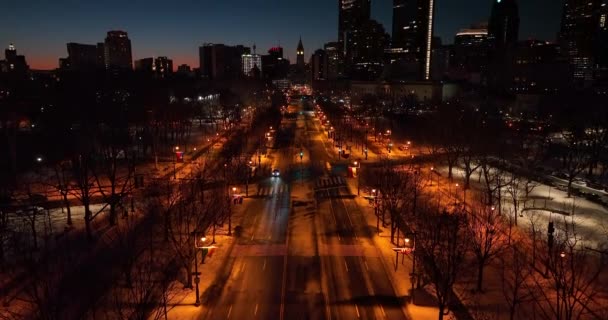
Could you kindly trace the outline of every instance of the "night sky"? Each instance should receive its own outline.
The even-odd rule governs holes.
[[[94,43],[103,41],[108,30],[119,29],[127,31],[132,42],[134,59],[152,56],[168,56],[174,60],[174,66],[185,63],[198,68],[198,46],[204,42],[252,45],[255,41],[259,53],[265,53],[268,48],[279,44],[285,48],[286,54],[293,63],[298,37],[302,36],[307,56],[326,42],[337,39],[338,0],[312,0],[304,1],[282,0],[179,0],[173,1],[143,0],[110,0],[96,1],[74,0],[2,0],[0,7],[0,46],[5,49],[12,41],[20,54],[25,54],[30,67],[37,69],[52,69],[57,67],[59,57],[67,57],[66,42]],[[485,21],[489,17],[492,0],[436,0],[436,34],[440,36],[444,43],[451,43],[457,30],[474,22]],[[562,0],[526,0],[519,1],[521,21],[520,39],[533,38],[553,40],[558,30],[561,12]],[[387,32],[391,32],[392,0],[373,0],[372,17],[383,23]]]

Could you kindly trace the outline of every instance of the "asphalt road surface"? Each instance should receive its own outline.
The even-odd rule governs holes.
[[[297,119],[284,119],[278,134],[284,134],[291,138],[273,152],[274,162],[273,167],[281,170],[281,178],[270,177],[259,183],[258,193],[248,200],[243,223],[243,232],[231,254],[231,272],[220,296],[209,308],[203,319],[406,319],[402,309],[402,302],[395,294],[380,254],[371,241],[372,230],[352,199],[345,197],[346,189],[342,179],[336,179],[328,170],[326,165],[332,158],[328,152],[329,145],[319,126],[315,124],[311,113],[302,112],[304,106],[300,104]],[[321,179],[339,182],[331,188],[318,191],[316,204],[313,188]],[[300,160],[300,151],[306,155]]]

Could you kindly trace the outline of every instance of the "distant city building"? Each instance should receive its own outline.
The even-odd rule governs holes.
[[[186,74],[188,74],[192,72],[191,67],[189,65],[185,64],[180,64],[177,69],[177,73]]]
[[[334,80],[338,78],[343,76],[342,67],[343,69],[342,56],[342,52],[340,51],[340,47],[339,42],[329,42],[324,45],[324,49],[327,56],[328,61],[327,74],[327,78],[330,80]]]
[[[98,45],[94,44],[67,43],[67,48],[69,64],[69,70],[84,71],[104,68],[104,60],[99,57]]]
[[[173,71],[173,64],[172,60],[162,56],[155,58],[146,58],[140,59],[135,61],[135,70],[159,78],[166,78],[170,77]]]
[[[150,57],[148,58],[144,58],[136,60],[135,59],[134,65],[134,69],[139,72],[152,73],[153,73],[155,67],[154,62],[154,58]]]
[[[556,44],[537,40],[526,40],[518,43],[515,49],[514,56],[514,62],[512,66],[512,78],[510,89],[513,93],[522,94],[531,94],[553,93],[566,88],[571,85],[572,74],[570,66],[567,59],[561,57],[559,53],[559,48]]]
[[[419,70],[416,77],[420,79],[429,80],[431,76],[432,45],[435,4],[435,0],[393,0],[393,30],[391,48],[388,52],[389,58],[394,65],[398,69],[410,70],[414,68]],[[401,75],[408,77],[412,75]]]
[[[5,60],[0,61],[0,70],[3,72],[10,73],[14,75],[23,76],[29,71],[29,67],[26,61],[25,56],[17,54],[16,47],[11,43],[5,50]]]
[[[261,57],[262,61],[262,72],[263,78],[267,80],[282,79],[286,78],[289,70],[289,61],[283,57],[283,47],[274,47],[268,50],[268,54]]]
[[[127,70],[132,70],[132,57],[131,42],[126,32],[122,31],[108,31],[104,44],[104,58],[106,69],[114,69],[118,70],[122,69]]]
[[[518,5],[516,0],[494,0],[489,21],[488,30],[488,37],[489,49],[488,56],[489,62],[488,71],[486,76],[488,84],[491,88],[498,90],[504,90],[508,88],[510,80],[512,77],[510,66],[512,65],[514,51],[518,41],[520,20]]]
[[[456,35],[454,39],[453,52],[453,58],[450,62],[451,75],[460,80],[467,80],[473,83],[480,84],[482,75],[486,73],[488,65],[488,54],[489,46],[487,25],[479,24],[481,25],[474,25],[466,29],[461,29]]]
[[[344,58],[345,67],[349,69],[352,64],[353,52],[353,46],[357,43],[353,39],[353,34],[358,32],[364,23],[370,19],[371,5],[371,0],[338,0],[339,9],[338,34],[338,41],[340,49]]]
[[[575,82],[579,85],[590,85],[593,79],[594,53],[594,48],[598,34],[599,28],[598,29],[600,15],[599,14],[602,0],[566,0],[564,3],[561,23],[559,35],[559,40],[564,54],[573,66],[573,75]]]
[[[304,48],[303,46],[301,37],[300,37],[297,48],[296,54],[297,60],[296,58],[296,63],[297,67],[303,70],[305,66],[305,59],[304,54],[305,56]]]
[[[385,31],[383,25],[374,20],[367,20],[357,29],[351,33],[351,40],[353,40],[351,59],[351,66],[350,77],[357,80],[374,80],[380,77],[384,68],[384,49],[388,46],[390,39],[389,35]]]
[[[312,55],[310,64],[311,66],[312,80],[328,80],[328,57],[324,49],[319,49]]]
[[[596,73],[595,78],[600,82],[604,83],[608,83],[608,5],[605,1],[602,5],[600,9],[598,23],[598,33],[597,38],[595,42],[595,65]]]
[[[242,54],[242,73],[246,76],[257,79],[262,77],[262,68],[263,70],[262,60],[261,56],[256,53],[256,45],[253,46],[254,52],[253,54]]]
[[[171,76],[173,72],[173,61],[165,56],[161,56],[156,58],[154,62],[155,68],[155,73],[158,77],[163,78],[167,78]]]
[[[213,80],[232,79],[239,78],[243,72],[242,59],[242,55],[246,54],[250,54],[250,48],[241,45],[233,46],[229,46],[222,44],[216,44],[206,43],[199,47],[199,72],[202,77]]]

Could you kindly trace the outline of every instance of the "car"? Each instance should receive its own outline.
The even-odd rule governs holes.
[[[275,177],[279,177],[280,175],[280,171],[278,169],[274,169],[272,172],[272,176]]]

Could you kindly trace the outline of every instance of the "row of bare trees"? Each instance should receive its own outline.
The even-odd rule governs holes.
[[[436,199],[454,196],[431,189],[418,168],[411,166],[399,167],[387,166],[377,170],[367,178],[376,189],[377,215],[388,214],[392,242],[399,245],[399,233],[415,235],[416,270],[420,270],[416,282],[433,293],[440,311],[439,320],[448,314],[448,310],[457,306],[459,299],[467,299],[468,289],[475,294],[484,294],[486,275],[490,274],[493,282],[500,281],[504,302],[501,312],[508,314],[511,319],[531,318],[542,319],[601,319],[606,313],[600,293],[605,294],[604,284],[600,280],[600,275],[608,267],[604,256],[588,249],[582,243],[583,237],[578,232],[579,227],[573,215],[557,222],[556,232],[551,244],[547,241],[547,233],[539,230],[538,218],[534,211],[525,211],[526,217],[536,223],[529,223],[533,238],[523,228],[517,229],[511,216],[503,214],[486,199],[491,195],[486,192],[472,195],[467,207],[461,206],[452,207],[447,203],[453,200]],[[474,279],[470,288],[463,291],[463,287],[468,288],[468,279]]]

